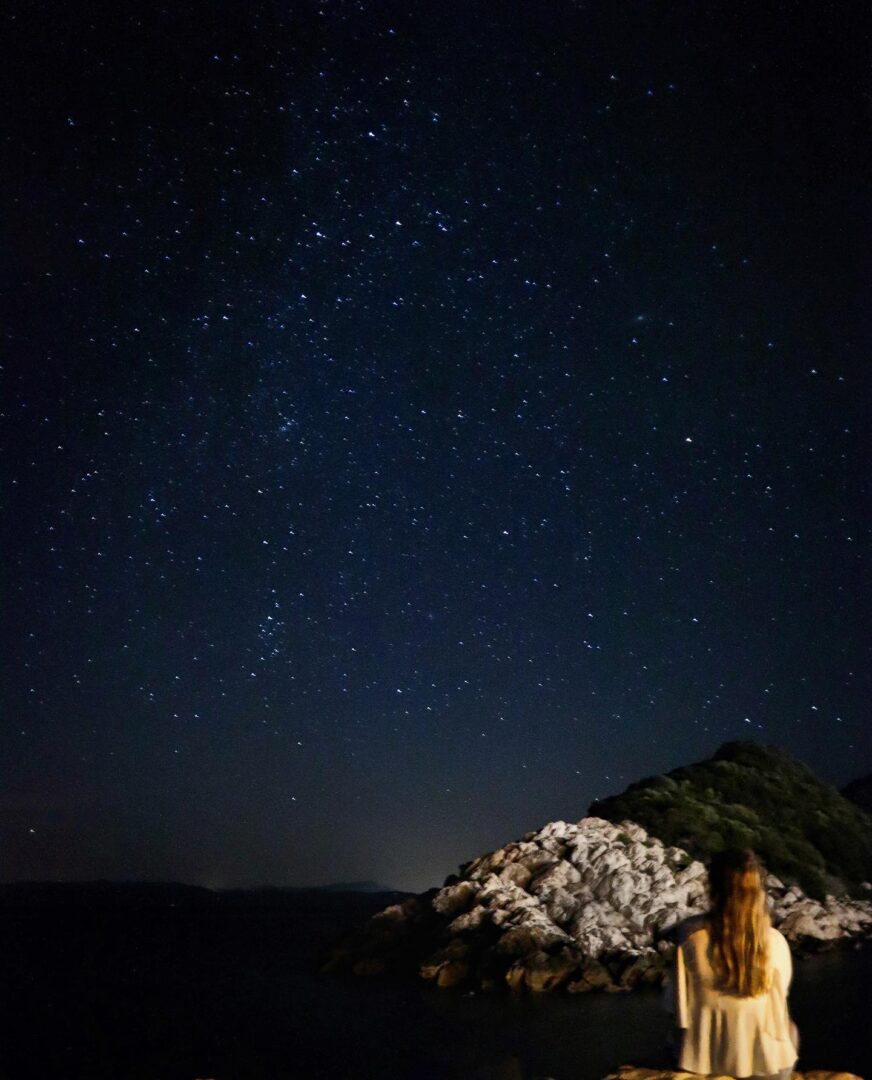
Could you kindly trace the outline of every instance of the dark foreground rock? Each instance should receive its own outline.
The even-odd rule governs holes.
[[[465,865],[442,886],[388,907],[336,944],[323,970],[329,972],[350,971],[357,975],[416,974],[440,987],[471,986],[491,989],[504,985],[515,991],[624,992],[641,985],[660,985],[674,952],[673,932],[685,919],[702,914],[708,905],[705,867],[679,848],[666,846],[632,821],[613,823],[590,816],[576,823],[553,822]],[[860,941],[872,932],[872,903],[854,900],[814,900],[771,875],[767,880],[773,922],[795,947],[815,949],[841,941]]]

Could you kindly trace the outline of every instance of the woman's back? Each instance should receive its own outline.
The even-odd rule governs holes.
[[[755,996],[741,996],[726,989],[714,963],[712,933],[707,922],[685,938],[677,948],[673,992],[677,1026],[685,1029],[679,1060],[680,1067],[692,1072],[726,1074],[737,1078],[776,1073],[796,1062],[797,1052],[791,1040],[786,997],[792,974],[791,954],[782,934],[770,926],[767,930],[767,989]]]

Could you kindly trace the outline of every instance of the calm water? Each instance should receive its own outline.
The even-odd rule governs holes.
[[[0,1014],[0,1079],[165,1080],[282,1080],[286,1078],[421,1078],[598,1080],[621,1063],[660,1064],[665,1025],[657,994],[520,997],[435,991],[422,985],[317,976],[312,969],[324,943],[366,911],[362,900],[355,912],[314,910],[309,906],[175,911],[5,908],[0,940],[4,962]],[[803,1036],[802,1068],[847,1068],[863,1076],[872,1060],[868,999],[872,968],[872,952],[824,955],[798,964],[791,1002]]]

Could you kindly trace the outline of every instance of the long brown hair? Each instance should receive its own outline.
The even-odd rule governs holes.
[[[760,863],[752,851],[745,849],[731,849],[716,854],[709,865],[709,884],[712,904],[709,914],[713,969],[724,991],[743,997],[756,996],[768,988],[768,931],[770,925]]]

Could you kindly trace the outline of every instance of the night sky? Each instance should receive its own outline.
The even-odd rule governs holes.
[[[872,769],[865,617],[868,613],[864,368],[870,345],[869,67],[863,5],[792,2],[394,2],[107,4],[13,1],[3,14],[2,503],[3,697],[0,736],[0,878],[13,879],[168,879],[220,887],[368,879],[415,890],[439,883],[459,863],[554,818],[579,819],[591,801],[644,776],[708,756],[728,738],[778,743],[837,786]]]

